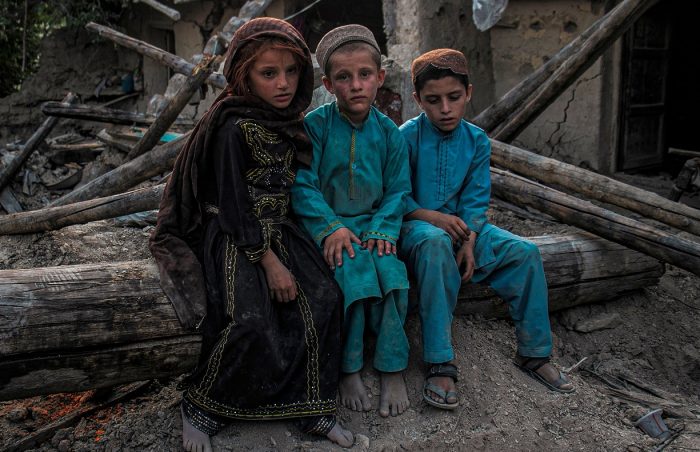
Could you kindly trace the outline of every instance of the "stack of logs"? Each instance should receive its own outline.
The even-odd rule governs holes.
[[[550,310],[614,298],[620,294],[656,283],[665,270],[661,260],[700,275],[700,245],[666,231],[671,227],[695,235],[700,233],[700,211],[597,174],[505,144],[524,128],[582,73],[657,0],[624,0],[505,96],[473,120],[492,136],[492,183],[494,195],[516,205],[532,207],[589,233],[531,237],[541,250],[549,287]],[[197,359],[200,337],[181,328],[171,305],[160,290],[157,271],[152,261],[127,262],[0,271],[0,400],[57,392],[84,390],[127,382],[180,374],[193,366]],[[52,202],[48,208],[0,216],[0,235],[33,233],[157,208],[163,191],[163,184],[128,192],[139,183],[170,170],[188,135],[158,146],[159,138],[177,119],[186,102],[203,82],[222,89],[226,85],[221,75],[213,72],[234,31],[249,19],[263,13],[270,0],[250,0],[205,47],[201,61],[197,65],[96,23],[87,25],[90,30],[164,64],[188,77],[184,86],[154,121],[132,113],[72,104],[74,100],[70,95],[61,103],[47,103],[42,111],[50,117],[25,144],[21,155],[0,171],[0,191],[5,187],[47,134],[59,116],[95,120],[148,124],[148,131],[128,153],[128,162]],[[507,308],[487,287],[464,285],[457,313],[476,313],[487,316],[507,316]],[[608,210],[579,197],[611,204],[662,225],[657,227]],[[572,192],[578,197],[556,190],[552,186]]]

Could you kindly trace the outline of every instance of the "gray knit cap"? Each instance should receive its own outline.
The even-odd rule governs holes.
[[[381,52],[373,34],[368,28],[358,24],[349,24],[332,29],[322,37],[316,49],[316,58],[321,70],[325,72],[326,63],[334,51],[344,44],[355,41],[365,42],[377,50],[381,55]]]

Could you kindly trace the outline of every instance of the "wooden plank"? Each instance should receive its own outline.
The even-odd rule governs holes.
[[[567,190],[584,196],[588,199],[593,199],[621,207],[643,216],[700,236],[700,210],[670,200],[654,193],[620,182],[608,177],[550,158],[509,145],[496,140],[492,140],[491,164],[541,182],[546,185],[561,187]]]
[[[694,273],[700,276],[700,243],[692,242],[656,228],[596,206],[591,203],[552,189],[522,177],[513,175],[496,168],[491,168],[491,176],[493,192],[495,196],[517,204],[531,206],[565,222],[626,246]]]
[[[66,226],[117,217],[128,214],[158,209],[164,188],[164,184],[141,189],[102,198],[98,198],[71,204],[0,216],[0,235],[23,234],[41,232],[58,229]]]
[[[82,104],[76,105],[68,105],[58,102],[47,102],[41,105],[42,112],[48,116],[55,117],[60,117],[115,124],[126,125],[143,125],[148,126],[154,123],[157,118],[138,113],[105,107]],[[177,118],[173,123],[183,126],[192,126],[194,123],[191,119],[181,118]]]
[[[54,392],[77,391],[182,373],[194,367],[199,349],[199,337],[183,330],[172,306],[160,289],[158,271],[154,261],[140,261],[76,265],[44,268],[0,271],[0,401]],[[657,282],[665,268],[658,261],[614,243],[586,234],[532,237],[531,240],[540,247],[549,284],[552,310],[585,302],[602,301]],[[486,316],[504,316],[504,303],[494,303],[493,292],[482,286],[466,285],[461,292],[457,312],[461,314],[480,314]]]

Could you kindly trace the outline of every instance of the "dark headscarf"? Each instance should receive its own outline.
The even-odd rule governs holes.
[[[310,52],[302,37],[292,25],[282,20],[271,18],[258,18],[248,22],[237,30],[228,48],[224,72],[228,85],[196,125],[178,157],[161,201],[157,225],[150,239],[150,249],[159,267],[161,287],[173,304],[180,321],[187,328],[194,328],[206,313],[206,294],[201,266],[194,252],[201,238],[203,218],[202,207],[198,194],[200,176],[205,180],[208,175],[198,173],[204,166],[204,160],[216,131],[231,117],[252,119],[267,128],[288,137],[295,145],[298,160],[309,165],[311,157],[311,146],[303,128],[303,112],[310,104],[313,92],[313,69]],[[234,79],[237,66],[242,63],[238,53],[245,45],[267,38],[282,38],[303,49],[304,59],[296,95],[286,109],[276,109],[255,95],[241,89],[241,80]]]

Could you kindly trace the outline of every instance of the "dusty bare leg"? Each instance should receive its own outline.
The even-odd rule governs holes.
[[[209,436],[195,428],[189,421],[185,415],[181,405],[181,413],[183,428],[183,447],[186,452],[212,452],[211,442]]]
[[[342,404],[346,407],[355,411],[367,411],[371,409],[371,403],[359,371],[353,373],[343,374],[339,386],[339,391]]]
[[[408,408],[409,404],[406,387],[403,377],[402,372],[381,372],[381,390],[379,414],[383,417],[392,416],[396,416],[402,413]]]
[[[326,436],[333,442],[344,448],[350,448],[354,443],[354,437],[353,433],[348,430],[344,429],[337,421],[332,430]]]

